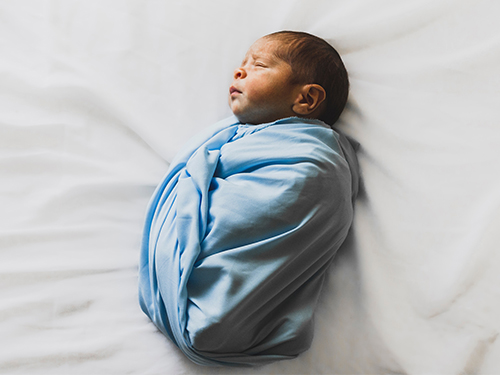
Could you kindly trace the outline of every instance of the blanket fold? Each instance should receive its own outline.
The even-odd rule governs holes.
[[[320,121],[290,118],[263,125],[243,125],[232,117],[211,127],[190,142],[174,159],[165,178],[152,197],[146,218],[139,272],[139,296],[142,309],[160,329],[195,363],[207,365],[255,365],[296,356],[308,348],[312,339],[314,310],[327,267],[347,235],[353,216],[353,200],[357,192],[358,170],[355,152],[348,140]]]

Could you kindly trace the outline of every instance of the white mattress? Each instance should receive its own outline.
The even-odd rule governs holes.
[[[500,251],[500,22],[500,2],[493,0],[427,0],[259,1],[7,0],[0,2],[0,374],[496,374],[500,373]],[[351,97],[339,127],[362,144],[359,155],[364,189],[358,201],[352,234],[333,266],[317,312],[316,335],[311,349],[296,359],[253,369],[203,368],[189,362],[149,321],[137,304],[137,262],[147,201],[182,143],[208,125],[230,114],[226,98],[233,71],[252,42],[264,34],[283,29],[308,31],[331,41],[342,55],[351,76]]]

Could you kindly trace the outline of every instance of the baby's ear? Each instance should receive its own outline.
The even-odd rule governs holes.
[[[305,84],[301,89],[298,96],[293,104],[292,109],[297,115],[306,116],[310,115],[319,108],[326,98],[326,92],[321,85],[315,84]]]

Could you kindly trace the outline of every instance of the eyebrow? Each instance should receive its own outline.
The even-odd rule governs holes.
[[[266,54],[265,56],[256,54],[252,54],[251,56],[254,61],[258,60],[262,60],[262,61],[270,64],[275,63],[277,59],[276,58],[273,54]]]
[[[251,54],[250,56],[246,55],[242,62],[242,66],[243,65],[248,61],[249,57],[253,60],[255,61],[259,59],[260,56],[255,54]]]
[[[264,59],[271,63],[275,62],[279,59],[273,54],[272,53],[265,57],[264,57],[261,55],[254,53],[251,54],[249,55],[250,54],[245,55],[244,60],[243,58],[242,65],[243,65],[248,61],[249,57],[255,61],[260,59]]]

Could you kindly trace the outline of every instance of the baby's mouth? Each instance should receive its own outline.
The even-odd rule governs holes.
[[[231,86],[229,90],[230,92],[230,96],[233,96],[233,94],[241,94],[241,91],[237,89],[233,86]]]

